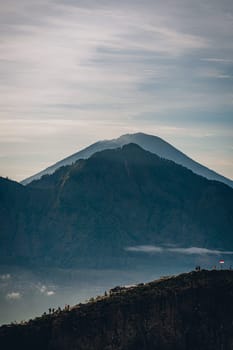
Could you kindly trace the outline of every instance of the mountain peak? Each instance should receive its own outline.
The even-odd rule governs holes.
[[[103,150],[86,159],[80,159],[73,164],[58,168],[53,174],[45,176],[25,187],[20,185],[20,198],[12,183],[12,194],[9,198],[9,190],[2,186],[2,196],[0,216],[2,222],[0,255],[2,260],[11,262],[23,258],[30,263],[41,266],[48,264],[52,266],[79,267],[106,267],[111,268],[124,265],[131,266],[138,262],[147,264],[151,257],[146,253],[141,261],[140,254],[129,248],[147,245],[162,247],[166,244],[177,244],[181,247],[200,247],[217,251],[230,250],[233,246],[233,238],[231,234],[233,223],[232,208],[233,190],[221,183],[208,180],[171,161],[161,158],[133,143],[130,143],[117,148]],[[166,265],[170,251],[165,250],[158,259]],[[171,255],[169,259],[176,259],[180,257]],[[156,262],[151,259],[150,265]],[[14,250],[14,257],[10,254]]]
[[[26,185],[34,180],[39,179],[46,174],[52,174],[56,170],[62,166],[69,165],[75,162],[79,159],[84,159],[88,158],[97,152],[108,149],[112,149],[121,147],[127,144],[132,143],[136,144],[145,150],[146,150],[163,158],[174,161],[174,162],[183,166],[191,170],[195,173],[202,176],[212,180],[216,180],[224,183],[229,186],[233,187],[233,181],[224,177],[209,169],[196,162],[174,147],[162,139],[160,137],[146,134],[141,132],[138,132],[133,134],[126,134],[122,135],[118,138],[110,140],[99,141],[76,153],[58,162],[35,175],[22,181],[22,184]]]

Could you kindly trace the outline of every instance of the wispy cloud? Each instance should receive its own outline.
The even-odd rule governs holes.
[[[204,2],[200,0],[195,1],[179,0],[156,1],[146,0],[142,2],[122,1],[104,1],[26,0],[19,1],[11,0],[1,4],[0,21],[1,25],[0,58],[0,91],[1,97],[0,118],[5,121],[5,135],[1,143],[1,153],[5,155],[14,150],[21,153],[26,161],[23,165],[26,177],[41,166],[41,158],[44,154],[31,161],[30,152],[43,149],[43,143],[54,153],[46,156],[50,162],[72,152],[74,148],[102,138],[120,135],[126,130],[131,131],[135,128],[145,131],[162,123],[170,127],[188,127],[193,130],[199,121],[208,126],[221,123],[225,129],[229,129],[229,121],[221,116],[232,111],[233,71],[232,63],[233,47],[231,34],[233,30],[232,20],[233,6],[227,1],[208,0]],[[5,173],[15,164],[8,174],[23,178],[23,168],[15,161],[5,159],[2,168]],[[70,136],[71,130],[66,126],[62,132],[58,119],[64,124],[73,121],[73,135],[76,131],[76,138]],[[40,120],[55,120],[57,125],[52,129],[48,122],[47,128],[40,125]],[[83,141],[77,144],[66,146],[61,141],[70,139]],[[96,131],[94,124],[97,121],[109,126]],[[190,137],[183,141],[194,148],[196,141]],[[210,120],[205,116],[220,112],[218,118]],[[28,125],[17,123],[23,120],[28,120]],[[31,127],[31,122],[35,122],[39,127]],[[44,132],[43,142],[41,138],[42,127]],[[153,116],[148,120],[147,115]]]
[[[233,251],[226,251],[222,250],[210,249],[199,247],[189,247],[185,248],[179,247],[166,247],[162,246],[144,245],[140,245],[138,246],[126,247],[125,249],[126,251],[142,253],[156,254],[157,253],[168,253],[166,252],[173,253],[191,255],[233,255]]]
[[[176,253],[186,254],[191,255],[207,255],[205,254],[212,255],[232,255],[233,253],[233,251],[228,251],[209,249],[197,247],[191,247],[187,248],[172,248],[168,249],[168,251]]]
[[[159,247],[155,246],[145,245],[141,245],[143,246],[134,246],[125,248],[125,250],[133,252],[137,252],[154,253],[160,253],[164,251],[164,248]]]
[[[11,292],[6,295],[6,299],[11,300],[18,300],[22,298],[22,294],[18,292]]]
[[[48,296],[52,296],[56,293],[55,292],[51,290],[52,291],[47,291],[46,294]]]
[[[47,296],[51,296],[55,295],[55,291],[49,288],[51,288],[51,287],[44,285],[39,284],[39,285],[36,286],[36,287],[40,292],[42,294]]]
[[[231,64],[233,63],[233,60],[231,59],[221,58],[217,58],[211,57],[213,58],[202,58],[203,62],[204,61],[215,63]]]
[[[227,74],[220,70],[216,69],[207,69],[203,71],[200,75],[203,77],[209,78],[222,79],[233,79],[233,74]]]

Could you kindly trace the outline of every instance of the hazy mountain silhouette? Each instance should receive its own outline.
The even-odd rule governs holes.
[[[23,186],[5,179],[0,180],[0,217],[1,221],[0,246],[1,262],[22,262],[40,265],[108,267],[131,264],[142,257],[125,249],[129,247],[139,245],[150,245],[173,244],[186,247],[194,246],[199,247],[233,250],[233,190],[222,183],[208,180],[173,162],[161,158],[132,143],[117,149],[101,151],[85,160],[80,160],[70,166],[61,167],[52,175],[47,175],[27,186]]]
[[[220,181],[232,187],[233,187],[233,181],[219,174],[196,162],[159,137],[145,134],[143,133],[138,133],[132,134],[123,135],[117,139],[100,141],[95,143],[84,149],[58,162],[44,170],[20,182],[25,185],[29,183],[34,180],[41,178],[44,174],[51,174],[61,166],[69,165],[73,163],[79,159],[84,159],[88,158],[95,153],[107,149],[112,149],[120,147],[126,144],[133,143],[137,144],[144,149],[149,151],[163,158],[171,160],[177,163],[186,167],[191,170],[197,174],[201,175],[209,179]]]

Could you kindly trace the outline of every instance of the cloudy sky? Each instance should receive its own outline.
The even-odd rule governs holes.
[[[23,179],[99,139],[116,137],[125,133],[141,131],[160,136],[196,160],[228,177],[233,178],[233,18],[233,4],[232,0],[103,0],[0,0],[0,175],[19,180]]]

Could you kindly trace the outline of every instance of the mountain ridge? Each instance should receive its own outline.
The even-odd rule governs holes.
[[[233,181],[213,171],[193,160],[177,149],[164,140],[157,136],[149,135],[142,133],[136,133],[134,134],[127,134],[123,135],[118,138],[110,140],[99,141],[69,156],[36,174],[20,182],[24,185],[26,185],[32,181],[40,178],[46,174],[51,174],[57,169],[62,166],[70,165],[79,159],[84,159],[88,158],[95,153],[107,149],[112,149],[117,148],[129,143],[135,143],[144,149],[158,155],[163,158],[175,161],[176,163],[184,166],[191,170],[195,173],[199,175],[203,176],[209,179],[216,180],[224,183],[233,188]]]
[[[74,307],[56,311],[51,314],[46,314],[28,322],[16,325],[8,325],[0,327],[0,340],[5,349],[14,350],[20,345],[25,350],[33,349],[38,350],[70,350],[74,349],[85,350],[152,350],[156,349],[163,350],[207,350],[220,349],[231,350],[233,343],[233,327],[232,323],[233,305],[232,301],[233,295],[233,271],[228,270],[214,271],[201,270],[203,271],[186,273],[176,276],[170,276],[144,284],[127,288],[115,288],[107,295],[100,297],[85,304],[79,304]]]
[[[25,187],[21,185],[20,190],[27,194],[28,198],[23,200],[24,206],[19,203],[8,213],[6,209],[11,205],[7,196],[1,196],[0,219],[4,225],[1,235],[1,260],[23,257],[37,264],[57,264],[61,266],[117,266],[142,262],[143,258],[125,248],[138,245],[149,245],[174,244],[224,250],[233,250],[233,242],[231,232],[233,221],[232,205],[233,201],[233,190],[220,182],[205,179],[184,167],[146,151],[136,144],[128,144],[120,148],[98,152],[86,160],[79,160],[71,166],[61,167],[53,174],[44,176]],[[4,192],[5,185],[1,185],[0,192]],[[10,229],[13,221],[15,227]],[[12,258],[12,249],[15,253]]]

